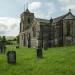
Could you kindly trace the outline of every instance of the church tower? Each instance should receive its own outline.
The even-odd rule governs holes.
[[[21,45],[26,46],[29,44],[27,43],[31,41],[29,41],[30,37],[29,39],[30,33],[30,29],[32,25],[32,22],[34,18],[34,13],[31,13],[28,8],[27,6],[26,11],[24,8],[24,12],[21,14],[20,18],[21,16],[20,29],[20,41],[21,39],[20,43]],[[27,40],[28,40],[28,41],[27,42]]]
[[[34,13],[31,13],[27,7],[26,11],[24,11],[21,15],[21,24],[23,24],[23,28],[22,31],[23,31],[29,28],[30,27],[32,22],[34,18]]]

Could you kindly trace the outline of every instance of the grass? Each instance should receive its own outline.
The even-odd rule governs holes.
[[[13,46],[8,46],[7,50],[14,50],[16,51],[17,59],[17,63],[15,65],[9,64],[7,62],[7,58],[6,54],[0,54],[0,75],[75,75],[75,46],[69,46],[63,47],[57,48],[59,47],[54,48],[50,48],[46,51],[43,51],[43,59],[37,59],[36,56],[36,50],[32,48],[30,49],[22,47],[18,49],[17,49]]]

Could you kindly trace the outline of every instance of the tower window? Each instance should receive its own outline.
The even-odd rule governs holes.
[[[28,23],[30,23],[30,18],[28,18]]]
[[[36,35],[35,27],[32,28],[33,32],[33,37],[37,36]]]

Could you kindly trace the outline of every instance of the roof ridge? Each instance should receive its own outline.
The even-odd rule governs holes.
[[[34,18],[36,19],[47,20],[49,19],[39,18]]]
[[[49,23],[49,20],[46,19],[36,18],[35,19],[40,22]]]
[[[55,23],[56,22],[57,22],[61,20],[66,17],[66,16],[70,14],[75,17],[71,12],[70,12],[66,13],[66,14],[53,19]]]

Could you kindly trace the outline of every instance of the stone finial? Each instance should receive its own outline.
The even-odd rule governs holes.
[[[50,21],[52,24],[53,20],[52,17],[51,17]]]
[[[69,12],[71,12],[71,9],[69,9]]]

